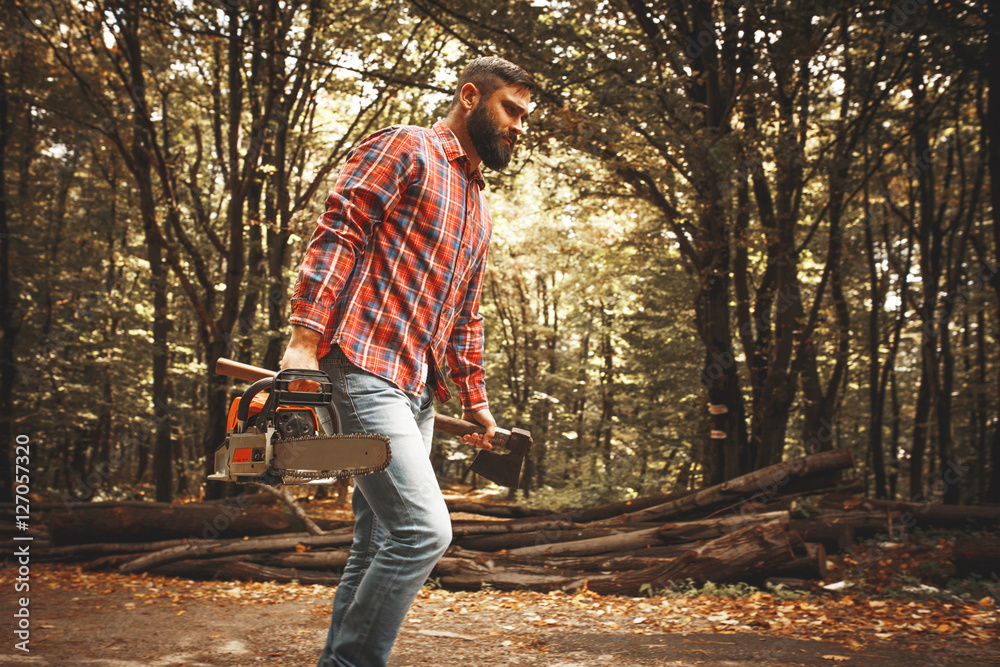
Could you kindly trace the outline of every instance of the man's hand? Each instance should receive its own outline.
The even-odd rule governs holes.
[[[489,409],[484,409],[474,411],[464,411],[462,418],[467,421],[480,424],[486,427],[486,432],[482,434],[473,434],[462,436],[460,440],[464,443],[488,450],[493,448],[489,441],[494,437],[496,430],[496,423]]]
[[[291,339],[278,366],[283,370],[290,368],[315,370],[319,369],[317,354],[320,337],[319,333],[309,328],[293,325]],[[293,391],[315,391],[319,388],[319,384],[310,380],[298,380],[289,383],[289,389]]]

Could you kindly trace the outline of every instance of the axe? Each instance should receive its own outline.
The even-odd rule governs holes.
[[[481,476],[499,485],[514,488],[519,488],[521,468],[532,443],[530,432],[516,428],[509,430],[497,428],[496,433],[489,443],[496,448],[502,448],[506,451],[487,450],[483,449],[478,450],[471,464],[470,469]],[[273,371],[224,358],[219,358],[215,370],[219,374],[251,382],[276,375]],[[436,414],[434,427],[437,432],[458,436],[485,432],[485,426],[438,414]]]

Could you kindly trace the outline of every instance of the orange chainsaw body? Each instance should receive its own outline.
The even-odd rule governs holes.
[[[314,429],[319,430],[319,421],[314,409],[310,407],[300,406],[279,406],[275,412],[294,411],[308,413],[311,417]],[[268,392],[260,392],[254,396],[250,404],[249,417],[257,415],[263,408],[269,396]],[[240,398],[238,397],[233,399],[228,414],[226,430],[231,431],[235,430],[237,423],[237,414]]]

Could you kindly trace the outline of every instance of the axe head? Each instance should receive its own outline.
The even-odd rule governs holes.
[[[521,470],[525,457],[532,444],[530,432],[516,428],[511,430],[505,444],[508,452],[501,452],[493,450],[479,450],[472,461],[470,469],[474,472],[499,485],[514,488],[519,488]]]

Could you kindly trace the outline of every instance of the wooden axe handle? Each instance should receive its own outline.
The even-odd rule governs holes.
[[[220,357],[217,362],[215,370],[218,374],[227,376],[250,382],[254,382],[267,377],[273,377],[275,372],[262,368]]]
[[[454,418],[441,414],[435,414],[435,430],[439,432],[460,437],[466,435],[485,432],[485,427],[480,424]],[[494,444],[504,444],[507,440],[509,436],[509,432],[504,429],[497,428],[497,434],[493,439]]]

